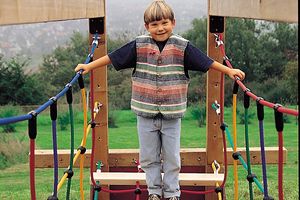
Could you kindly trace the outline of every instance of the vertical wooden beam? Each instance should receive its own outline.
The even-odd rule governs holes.
[[[109,150],[108,143],[108,97],[107,74],[107,66],[96,69],[92,71],[93,75],[92,80],[93,82],[93,88],[91,88],[91,92],[93,92],[93,102],[98,102],[102,104],[102,106],[95,120],[96,126],[94,129],[95,133],[95,139],[94,144],[95,146],[93,166],[89,166],[96,169],[96,162],[101,161],[104,166],[100,169],[105,172],[109,171],[108,156],[108,148]],[[91,19],[90,20],[90,26],[90,30],[95,31],[96,29],[99,34],[100,32],[100,39],[99,44],[94,54],[94,59],[97,59],[107,54],[106,29],[106,23],[105,0],[101,0],[102,7],[104,10],[104,17],[99,19]],[[99,199],[104,200],[109,200],[109,193],[99,192]],[[93,200],[93,192],[91,188],[91,195],[90,199]],[[93,40],[91,32],[90,34],[90,42]],[[95,21],[91,24],[91,20]]]
[[[217,115],[215,111],[212,107],[212,105],[216,100],[219,104],[221,102],[220,95],[223,91],[225,87],[221,87],[221,79],[224,75],[217,71],[211,69],[208,71],[207,78],[206,109],[207,111],[206,122],[207,134],[206,132],[207,140],[206,147],[207,159],[206,172],[212,172],[211,163],[215,160],[222,165],[223,161],[223,153],[222,132],[220,128],[220,116]],[[211,16],[208,13],[207,34],[207,51],[209,56],[216,61],[223,63],[223,57],[220,50],[216,46],[214,33],[210,32],[212,20]],[[206,200],[218,199],[216,193],[209,194],[205,196]],[[223,30],[219,29],[214,31],[224,31],[224,19],[222,24],[216,24],[223,26]],[[206,187],[206,189],[214,189],[214,187]],[[210,5],[210,0],[208,0],[208,5]],[[220,105],[222,109],[224,105]]]

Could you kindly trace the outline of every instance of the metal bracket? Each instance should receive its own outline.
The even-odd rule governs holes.
[[[209,24],[210,22],[209,27],[209,29],[210,33],[223,33],[224,31],[224,17],[218,16],[209,16]]]
[[[104,25],[105,25],[104,21],[105,21],[104,17],[101,17],[97,18],[90,18],[89,21],[89,30],[90,34],[96,34],[96,33],[100,34],[104,34]]]

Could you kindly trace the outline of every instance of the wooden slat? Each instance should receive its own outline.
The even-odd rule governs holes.
[[[80,19],[87,18],[104,17],[104,0],[46,0],[1,0],[0,7],[0,25],[20,24],[29,23],[33,23],[53,21],[63,20]]]
[[[108,185],[135,185],[137,180],[138,181],[139,181],[141,185],[146,185],[145,178],[145,173],[137,173],[127,172],[123,173],[117,172],[99,172],[101,173],[94,172],[94,177],[96,181],[100,181],[101,184]],[[215,185],[217,181],[220,185],[221,184],[224,178],[224,174],[218,174],[194,173],[180,173],[179,176],[179,181],[181,186],[215,186]]]
[[[229,17],[234,17],[247,18],[267,20],[276,21],[280,21],[294,23],[298,23],[298,0],[209,0],[209,15],[213,15]]]
[[[139,149],[109,149],[109,154],[108,159],[109,166],[114,167],[137,167],[134,161],[138,160],[139,154],[138,156]],[[205,158],[206,154],[206,148],[182,148],[181,151],[181,160],[182,166],[191,166],[189,167],[198,166],[206,166],[206,160]],[[53,150],[35,150],[35,163],[37,168],[53,168]],[[278,147],[266,147],[266,162],[269,164],[274,164],[278,163]],[[58,161],[60,167],[67,167],[69,164],[69,150],[58,150]],[[260,147],[251,147],[250,150],[251,164],[261,164]],[[88,149],[85,155],[85,159],[84,166],[89,168],[90,164],[90,159],[91,151]],[[229,147],[227,150],[228,163],[230,166],[233,162],[232,155],[232,151]],[[241,153],[244,159],[246,159],[246,155],[245,148],[238,148],[237,150]],[[286,163],[287,155],[287,150],[288,149],[284,148],[284,163]],[[77,161],[74,167],[78,167],[79,161]]]

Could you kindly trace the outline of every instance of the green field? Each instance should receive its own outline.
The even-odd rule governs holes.
[[[288,151],[288,155],[287,162],[284,166],[284,192],[285,199],[299,199],[298,182],[298,125],[296,117],[288,116],[284,125],[284,146]],[[0,199],[8,200],[13,199],[30,199],[29,176],[29,168],[28,163],[23,162],[2,170],[0,176]],[[131,111],[124,110],[115,112],[117,128],[109,128],[109,147],[114,149],[118,148],[138,148],[138,143],[136,127],[136,119],[134,115]],[[197,125],[197,121],[193,119],[192,114],[188,111],[182,122],[182,128],[181,147],[205,147],[206,141],[206,131],[205,126],[200,128]],[[38,116],[38,133],[36,141],[36,149],[52,149],[51,121],[48,112]],[[46,199],[52,193],[53,181],[53,169],[36,169],[36,189],[37,199]],[[266,108],[264,125],[265,131],[265,146],[277,146],[277,132],[275,128],[273,110]],[[269,194],[277,200],[277,165],[269,165],[267,169],[268,176]],[[248,188],[248,183],[245,178],[248,173],[239,165],[239,199],[249,199]],[[249,126],[250,147],[259,146],[259,135],[258,124],[255,113]],[[75,112],[75,148],[79,147],[82,137],[82,112],[79,110]],[[68,149],[70,145],[70,130],[62,131],[58,130],[58,145],[60,149]],[[72,180],[71,199],[80,199],[79,188],[79,180],[78,171],[76,170]],[[21,139],[27,141],[27,122],[21,122],[17,124],[17,133],[10,137]],[[233,175],[232,166],[229,166],[228,177],[226,185],[226,195],[227,199],[233,199]],[[238,123],[238,147],[244,147],[244,125]],[[231,131],[232,116],[231,115],[231,108],[225,108],[225,121]],[[85,170],[85,193],[86,199],[89,199],[89,169]],[[262,181],[261,166],[252,166],[252,170],[257,176],[259,181]],[[262,199],[263,196],[254,183],[254,199]],[[59,199],[65,199],[65,194],[66,182],[59,192]],[[87,148],[91,148],[91,138],[89,134],[87,144]],[[60,176],[65,169],[60,169]],[[255,107],[253,107],[251,112],[255,112]],[[14,148],[12,145],[8,150]],[[23,149],[23,151],[28,151],[28,149]]]

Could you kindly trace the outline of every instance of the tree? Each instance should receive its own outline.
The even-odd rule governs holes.
[[[206,53],[207,42],[207,19],[205,18],[201,18],[203,19],[194,19],[192,22],[192,28],[187,31],[183,34],[183,37],[187,39],[194,45]]]
[[[23,105],[30,104],[32,105],[42,103],[45,99],[45,90],[43,85],[39,81],[35,75],[25,74],[24,68],[28,63],[27,59],[23,60],[20,58],[16,57],[6,61],[4,61],[2,56],[0,56],[0,94],[1,92],[0,101],[0,105],[12,104],[16,104]]]
[[[226,54],[229,58],[233,67],[242,69],[246,74],[246,78],[244,81],[250,89],[257,92],[256,94],[261,95],[270,101],[277,102],[286,102],[292,100],[289,98],[295,98],[295,89],[286,90],[287,80],[292,80],[286,78],[285,74],[291,74],[291,69],[287,70],[287,66],[292,66],[292,62],[298,63],[298,24],[277,23],[247,19],[226,18],[226,31],[225,44]],[[195,19],[193,22],[193,27],[183,35],[187,39],[192,43],[205,52],[206,42],[206,19]],[[192,101],[196,100],[198,96],[205,96],[205,92],[198,89],[202,79],[197,73],[196,76],[196,81],[191,80],[190,88],[189,92],[191,93]],[[231,102],[232,81],[226,80],[225,87],[225,105],[229,105]],[[288,84],[291,87],[295,88],[295,83],[293,84]],[[294,69],[292,75],[297,74]],[[293,75],[293,80],[297,80]],[[285,95],[281,97],[276,95]],[[238,98],[242,98],[241,94]]]
[[[285,69],[283,76],[283,85],[288,94],[287,95],[288,103],[297,104],[298,104],[298,77],[299,73],[298,68],[298,60],[296,61],[291,61],[286,64]]]
[[[48,55],[44,56],[44,60],[42,64],[40,72],[39,77],[44,84],[47,85],[47,95],[52,96],[56,94],[60,90],[70,81],[75,74],[74,69],[79,63],[83,63],[88,54],[88,38],[84,36],[78,32],[75,32],[68,43],[64,46],[61,46],[55,49],[53,53]],[[77,83],[73,88],[75,92],[79,90]]]

